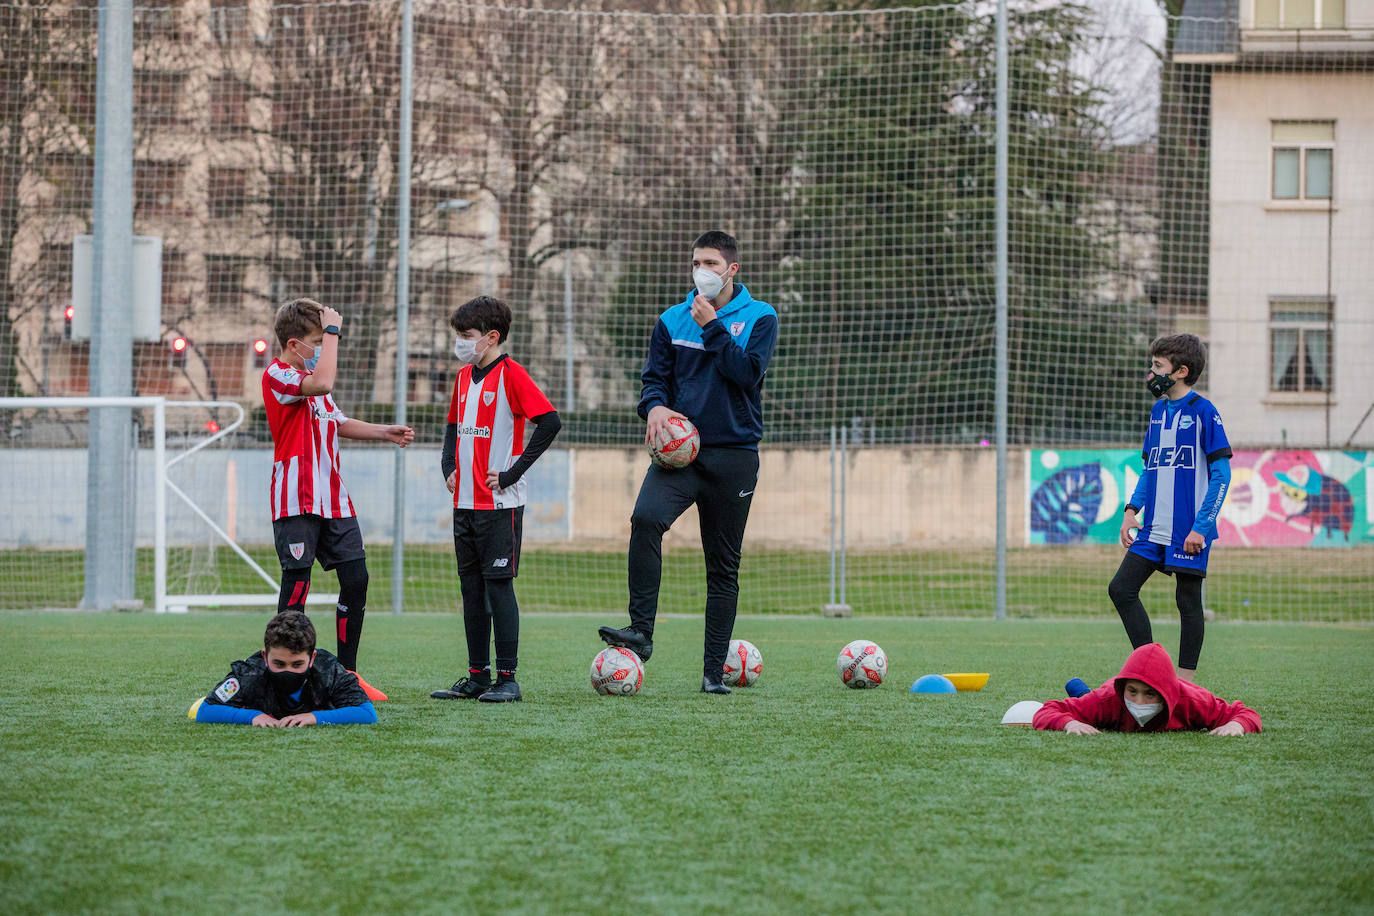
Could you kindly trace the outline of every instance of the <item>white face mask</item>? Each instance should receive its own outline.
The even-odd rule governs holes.
[[[461,363],[474,365],[479,361],[481,354],[476,350],[477,340],[460,337],[456,341],[454,348],[454,355]]]
[[[705,267],[699,267],[693,271],[692,277],[698,291],[708,299],[714,299],[723,290],[726,279]]]
[[[1128,700],[1124,700],[1126,707],[1136,721],[1142,727],[1163,709],[1163,703],[1140,704],[1134,703]]]

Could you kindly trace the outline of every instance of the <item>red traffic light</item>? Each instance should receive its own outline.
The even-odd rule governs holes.
[[[217,433],[220,428],[219,424],[213,420],[208,420],[205,425],[205,429],[211,433]]]
[[[178,336],[172,340],[171,345],[173,351],[178,354],[183,353],[189,344],[186,338],[182,336]]]
[[[74,317],[74,306],[68,305],[65,309],[64,316],[66,321],[71,321]]]
[[[262,355],[268,350],[268,342],[262,338],[258,338],[253,343],[253,349],[256,354]]]

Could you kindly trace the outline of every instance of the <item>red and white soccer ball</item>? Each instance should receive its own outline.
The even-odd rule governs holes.
[[[626,696],[636,694],[642,685],[644,673],[642,662],[632,650],[622,647],[608,647],[597,654],[591,663],[590,674],[591,685],[599,694],[609,696]]]
[[[735,639],[730,642],[723,668],[723,682],[731,687],[745,687],[753,685],[761,675],[762,665],[761,654],[757,647],[748,641]]]
[[[691,463],[697,455],[700,447],[700,435],[691,421],[681,417],[672,417],[666,422],[671,432],[666,442],[650,442],[648,448],[652,461],[661,467],[669,469],[679,469]]]
[[[837,667],[842,682],[850,688],[861,689],[876,687],[882,683],[886,675],[888,666],[887,656],[880,646],[868,640],[856,640],[846,645],[841,651],[837,660]]]

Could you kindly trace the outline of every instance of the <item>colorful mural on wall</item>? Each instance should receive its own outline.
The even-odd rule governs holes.
[[[1374,504],[1374,452],[1356,452],[1273,449],[1260,451],[1236,451],[1231,461],[1232,481],[1218,526],[1222,543],[1244,546],[1309,546],[1338,547],[1374,543],[1374,520],[1369,512]],[[1028,542],[1032,544],[1118,543],[1121,513],[1138,480],[1142,466],[1139,450],[1036,450],[1030,450],[1028,490]]]

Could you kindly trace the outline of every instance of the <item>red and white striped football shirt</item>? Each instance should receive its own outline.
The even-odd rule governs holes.
[[[339,426],[348,420],[329,395],[304,396],[301,389],[302,378],[311,373],[298,370],[277,359],[268,366],[262,377],[263,398],[268,422],[274,443],[274,460],[271,482],[272,520],[297,515],[308,514],[329,518],[354,517],[355,510],[340,474],[339,443]]]
[[[457,425],[456,461],[458,477],[454,492],[454,508],[479,509],[500,509],[524,506],[526,499],[526,482],[524,478],[503,492],[494,493],[487,484],[488,469],[508,470],[523,453],[525,420],[554,410],[553,406],[522,366],[508,357],[501,357],[478,382],[473,380],[473,366],[463,366],[456,379],[446,422]]]

